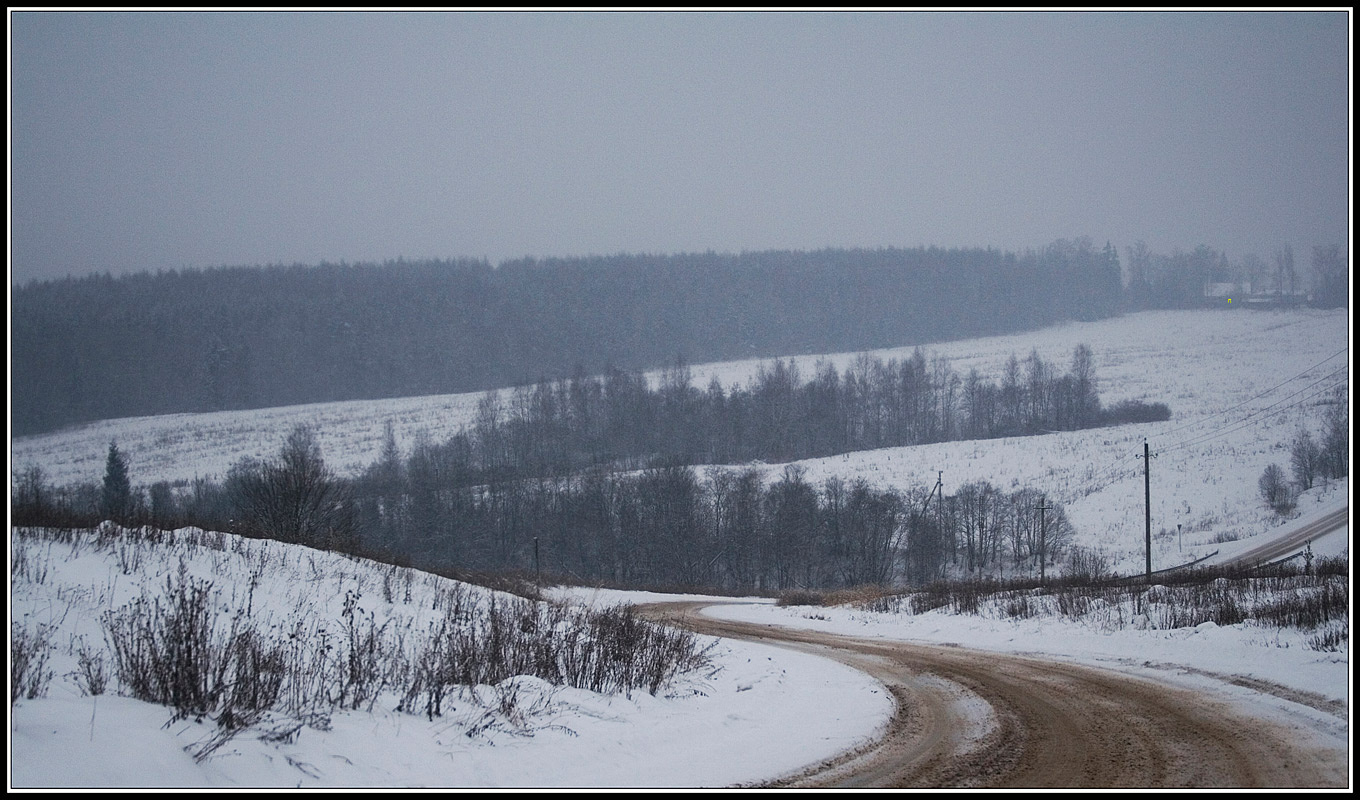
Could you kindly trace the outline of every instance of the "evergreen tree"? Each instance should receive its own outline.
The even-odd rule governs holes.
[[[108,450],[105,473],[102,486],[100,510],[107,519],[121,523],[125,521],[132,510],[132,491],[126,458],[119,450],[115,442],[111,442]]]

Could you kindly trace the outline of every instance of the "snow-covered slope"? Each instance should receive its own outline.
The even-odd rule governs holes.
[[[44,696],[12,703],[10,723],[11,785],[15,787],[610,787],[721,786],[773,777],[855,746],[875,734],[893,707],[875,681],[835,662],[757,645],[725,641],[714,648],[711,667],[683,677],[653,696],[645,691],[609,695],[551,685],[525,675],[451,696],[441,717],[397,711],[401,692],[391,689],[357,710],[332,711],[301,726],[293,719],[272,716],[241,732],[201,759],[194,758],[221,732],[211,719],[173,719],[171,708],[119,696],[102,615],[142,596],[162,598],[168,579],[189,578],[213,583],[212,603],[220,626],[245,607],[258,629],[302,623],[312,638],[344,631],[346,597],[377,626],[403,632],[408,644],[428,629],[440,592],[459,591],[484,604],[494,593],[433,576],[297,546],[184,529],[155,544],[121,536],[12,537],[11,630],[42,631],[52,646],[46,667],[53,675]],[[100,658],[109,681],[107,693],[90,696],[80,653]]]
[[[1286,311],[1224,310],[1144,312],[1098,322],[1073,323],[1036,332],[931,345],[927,350],[946,356],[960,375],[976,366],[983,375],[997,375],[1011,353],[1023,358],[1032,350],[1064,370],[1077,343],[1093,348],[1099,389],[1106,406],[1127,398],[1167,403],[1174,414],[1171,421],[1039,436],[876,450],[801,462],[811,479],[864,477],[880,486],[933,485],[941,471],[946,494],[972,480],[987,480],[1003,490],[1029,485],[1064,504],[1077,532],[1075,543],[1103,553],[1114,569],[1141,571],[1144,539],[1143,439],[1150,443],[1154,569],[1176,565],[1213,551],[1219,544],[1257,536],[1284,522],[1264,507],[1257,494],[1257,478],[1270,462],[1288,468],[1288,444],[1301,425],[1318,430],[1321,413],[1317,405],[1335,386],[1349,386],[1349,312],[1299,309]],[[439,439],[468,422],[480,395],[469,394],[117,420],[11,441],[12,466],[39,465],[51,483],[100,480],[109,441],[116,440],[136,483],[221,475],[242,456],[272,456],[293,424],[315,424],[326,461],[342,473],[366,467],[378,458],[385,423],[390,420],[403,448],[422,430]],[[760,368],[760,360],[694,366],[694,382],[701,387],[714,375],[727,385],[744,383]],[[1308,496],[1298,513],[1348,495],[1344,482]],[[820,357],[844,368],[856,354],[798,357],[805,376]],[[906,357],[912,347],[874,352],[881,358]]]

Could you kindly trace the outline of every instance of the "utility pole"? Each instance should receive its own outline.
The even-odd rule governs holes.
[[[924,518],[927,512],[930,500],[939,492],[939,500],[937,504],[937,523],[939,527],[937,531],[937,537],[943,537],[943,517],[942,470],[938,471],[937,483],[923,503],[918,517],[924,525]],[[917,564],[923,574],[924,571],[924,554],[921,547],[917,547]],[[907,561],[908,573],[911,572],[910,561]],[[909,547],[908,554],[909,559],[911,551]]]
[[[939,470],[938,473],[936,489],[939,495],[939,502],[937,506],[937,521],[939,526],[940,536],[943,537],[944,531],[943,508],[943,503],[942,470]]]
[[[1041,499],[1040,504],[1035,508],[1040,512],[1041,522],[1041,528],[1039,552],[1040,558],[1040,581],[1042,585],[1045,581],[1046,541],[1046,521],[1045,512],[1053,507],[1046,506],[1046,497],[1041,495]]]
[[[937,557],[941,563],[935,566],[942,572],[944,541],[945,533],[943,516],[944,508],[944,501],[942,481],[942,469],[938,473],[936,488],[939,494],[939,500],[937,506],[937,543],[939,550]]]
[[[1150,487],[1149,464],[1151,456],[1146,438],[1144,444],[1144,452],[1142,456],[1144,463],[1145,492],[1145,580],[1150,585],[1152,581],[1151,574],[1151,528],[1150,505]]]

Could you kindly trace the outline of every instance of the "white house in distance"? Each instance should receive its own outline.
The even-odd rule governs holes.
[[[1217,282],[1206,282],[1203,293],[1203,304],[1208,307],[1245,307],[1266,308],[1293,307],[1305,305],[1310,300],[1306,291],[1268,288],[1263,286],[1255,290],[1251,281],[1221,283]]]

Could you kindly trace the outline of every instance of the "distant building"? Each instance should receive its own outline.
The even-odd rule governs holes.
[[[1206,283],[1203,294],[1204,304],[1209,307],[1230,307],[1235,300],[1240,303],[1244,295],[1241,284],[1229,283]]]
[[[1265,287],[1254,288],[1250,281],[1234,283],[1209,282],[1205,284],[1202,298],[1203,306],[1213,308],[1231,308],[1235,307],[1268,308],[1293,307],[1306,305],[1309,299],[1305,291],[1278,291]]]

